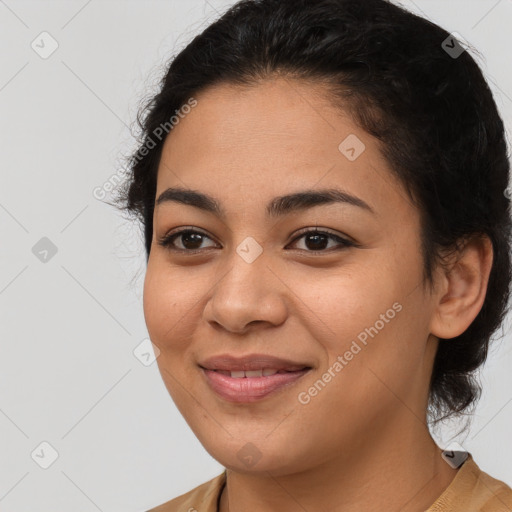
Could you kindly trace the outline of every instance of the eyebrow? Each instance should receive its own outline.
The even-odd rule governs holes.
[[[337,203],[343,203],[356,206],[375,214],[374,209],[362,199],[345,191],[333,188],[318,190],[307,190],[276,197],[267,204],[266,211],[267,216],[272,217],[278,217],[319,205]],[[215,198],[206,194],[195,190],[178,187],[171,187],[162,192],[159,196],[156,202],[156,207],[167,202],[176,202],[195,207],[224,219],[226,218],[226,212]]]

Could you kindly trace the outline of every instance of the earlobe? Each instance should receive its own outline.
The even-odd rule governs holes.
[[[437,298],[431,322],[431,333],[439,338],[449,339],[459,336],[469,327],[480,311],[485,299],[490,272],[492,267],[493,253],[492,243],[487,235],[479,236],[475,235],[471,240],[467,241],[463,249],[456,254],[448,268],[442,271],[441,277],[443,284],[439,288]]]

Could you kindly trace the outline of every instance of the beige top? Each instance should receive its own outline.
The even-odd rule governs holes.
[[[512,489],[505,483],[492,477],[481,470],[470,455],[459,469],[451,483],[432,505],[424,512],[512,512]],[[221,474],[190,491],[146,512],[217,512],[219,499],[226,480],[226,470]]]

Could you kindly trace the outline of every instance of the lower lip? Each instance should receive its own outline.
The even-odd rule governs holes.
[[[304,375],[310,371],[310,369],[284,373],[278,373],[269,376],[255,377],[233,378],[215,371],[202,368],[201,369],[210,387],[221,397],[232,402],[255,402],[284,387],[293,384]]]

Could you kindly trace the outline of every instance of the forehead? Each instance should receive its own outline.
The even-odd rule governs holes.
[[[294,151],[296,160],[316,150],[325,150],[333,141],[324,139],[328,132],[335,140],[341,136],[347,127],[332,122],[334,117],[341,117],[344,113],[336,108],[327,100],[326,93],[320,86],[305,82],[282,78],[275,78],[260,82],[258,85],[240,86],[229,84],[221,84],[207,89],[196,96],[197,106],[176,125],[164,143],[170,151],[177,150],[179,146],[187,149],[194,148],[194,158],[214,151],[219,156],[227,151],[232,157],[236,153],[242,155],[254,148],[271,147],[275,152]],[[296,151],[301,143],[310,141],[300,152]],[[319,147],[320,140],[326,143]],[[350,124],[348,116],[346,120]]]
[[[237,195],[263,197],[267,199],[298,189],[340,187],[363,198],[371,203],[387,195],[387,201],[393,201],[393,193],[403,197],[403,192],[382,155],[376,140],[356,125],[344,111],[332,104],[321,85],[280,78],[275,78],[247,88],[228,84],[214,86],[196,95],[197,104],[172,130],[165,141],[158,171],[157,196],[168,187],[179,186],[207,190],[217,197],[233,199]]]

